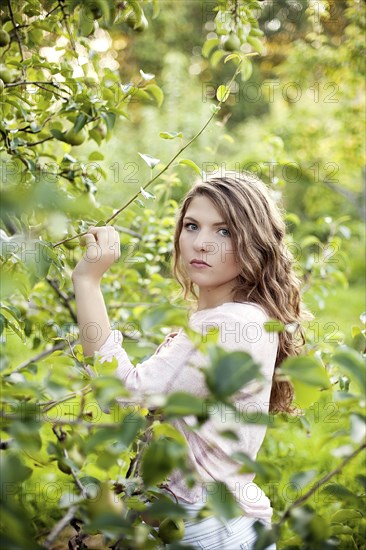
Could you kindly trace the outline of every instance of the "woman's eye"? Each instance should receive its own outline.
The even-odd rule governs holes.
[[[189,222],[184,225],[184,226],[187,230],[192,231],[192,229],[189,229],[189,226],[192,226],[197,227],[197,225],[193,223]],[[228,229],[225,229],[223,228],[218,231],[223,231],[227,233],[222,236],[226,237],[230,237],[230,233]]]

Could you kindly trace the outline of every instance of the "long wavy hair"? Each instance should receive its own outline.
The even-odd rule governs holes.
[[[198,298],[195,285],[189,278],[182,264],[179,243],[179,239],[183,225],[183,219],[193,198],[197,196],[206,196],[221,214],[228,227],[236,256],[241,266],[241,271],[236,279],[233,294],[233,301],[256,303],[264,309],[271,319],[278,319],[287,329],[279,333],[279,345],[276,359],[269,406],[269,411],[273,413],[282,412],[293,413],[297,409],[291,406],[294,394],[294,389],[291,383],[278,375],[277,369],[285,358],[299,354],[305,342],[304,332],[301,325],[302,320],[311,316],[301,302],[300,283],[293,269],[294,260],[285,243],[286,228],[280,208],[276,205],[264,183],[255,174],[230,171],[226,171],[216,176],[215,173],[204,181],[198,180],[185,196],[176,217],[173,258],[173,274],[182,288],[183,298],[190,300],[193,295],[195,303]]]

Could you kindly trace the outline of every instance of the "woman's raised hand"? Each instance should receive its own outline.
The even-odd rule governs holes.
[[[120,255],[120,241],[118,232],[111,225],[107,226],[89,227],[88,232],[80,238],[81,244],[87,247],[85,253],[72,272],[72,278],[86,278],[96,281],[100,281],[104,273],[108,270],[111,265],[119,259]]]

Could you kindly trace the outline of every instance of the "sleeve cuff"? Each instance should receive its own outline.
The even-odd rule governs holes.
[[[113,352],[121,347],[123,341],[123,337],[122,333],[118,330],[112,330],[111,334],[110,334],[105,342],[101,347],[97,353],[102,354],[106,356]]]

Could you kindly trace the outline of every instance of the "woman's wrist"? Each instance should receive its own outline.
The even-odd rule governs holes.
[[[97,287],[100,287],[101,279],[89,276],[90,275],[84,275],[78,274],[73,272],[71,275],[71,279],[74,285],[76,284],[80,284]]]

